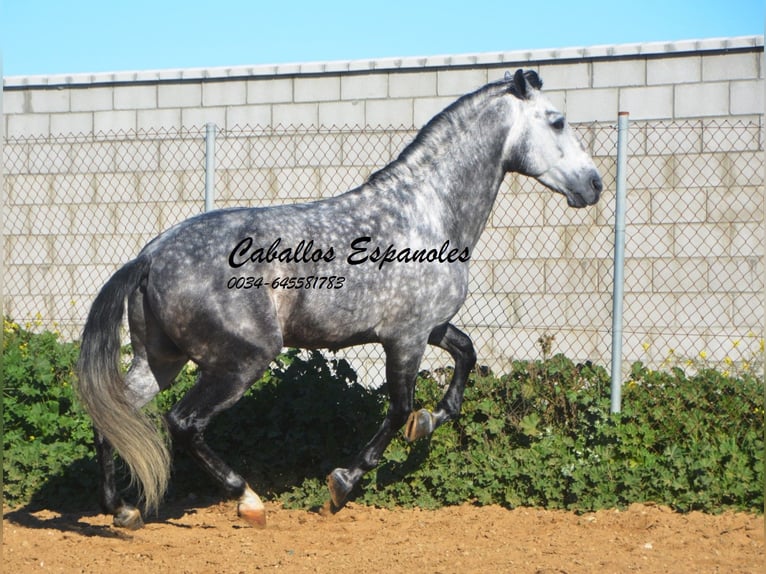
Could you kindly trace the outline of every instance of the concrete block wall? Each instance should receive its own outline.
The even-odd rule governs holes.
[[[20,146],[12,166],[6,157],[5,287],[7,311],[55,316],[76,334],[95,291],[111,272],[154,235],[179,220],[201,211],[204,150],[200,132],[209,121],[219,125],[217,194],[219,206],[302,201],[335,194],[354,186],[391,159],[426,121],[460,95],[521,66],[539,71],[548,97],[580,128],[608,182],[603,202],[592,210],[573,212],[562,208],[561,201],[523,178],[510,177],[505,181],[480,248],[473,256],[471,298],[458,319],[471,329],[483,362],[501,370],[511,357],[539,357],[536,340],[544,329],[557,334],[555,349],[580,359],[608,361],[614,166],[614,124],[619,110],[631,113],[626,330],[632,329],[626,348],[659,361],[671,349],[693,355],[704,349],[724,357],[729,340],[757,329],[763,316],[758,297],[763,259],[761,235],[764,90],[762,68],[763,38],[747,37],[679,42],[382,60],[4,79],[4,126],[9,147]],[[734,140],[714,127],[721,121],[749,126]],[[282,128],[314,131],[312,137],[276,135],[267,145],[262,140]],[[60,137],[75,134],[93,135],[91,143],[73,143]],[[138,144],[123,136],[138,131],[155,135]],[[228,137],[257,127],[258,137]],[[661,129],[671,122],[685,122],[682,130]],[[191,133],[192,138],[170,138],[170,134]],[[97,140],[112,133],[108,146]]]
[[[317,63],[201,70],[178,70],[44,77],[12,77],[4,79],[5,134],[10,138],[94,132],[194,128],[212,122],[225,129],[241,126],[336,126],[420,128],[433,115],[458,96],[519,67],[534,68],[542,75],[548,95],[574,123],[615,120],[618,110],[629,111],[633,120],[654,120],[762,115],[764,105],[761,73],[762,37],[736,38],[633,45],[385,60]]]

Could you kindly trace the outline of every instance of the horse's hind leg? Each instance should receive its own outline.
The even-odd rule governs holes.
[[[95,442],[97,457],[101,471],[99,499],[101,508],[105,513],[113,515],[116,526],[132,529],[143,527],[143,521],[139,510],[122,499],[116,486],[114,449],[98,430],[95,430]],[[160,389],[169,386],[185,363],[185,358],[168,359],[158,363],[153,371],[149,366],[144,347],[140,345],[134,347],[135,355],[125,381],[126,387],[137,408],[140,408],[152,399]]]
[[[243,477],[235,472],[206,444],[203,432],[213,417],[236,403],[250,386],[258,379],[281,348],[281,339],[275,338],[267,348],[259,348],[231,343],[223,360],[214,365],[201,365],[197,382],[165,417],[174,442],[186,450],[216,482],[220,484],[228,495],[239,500],[238,515],[254,526],[265,526],[265,509],[257,495],[247,484]]]
[[[125,378],[126,392],[137,409],[143,407],[162,389],[168,388],[188,360],[161,330],[155,317],[145,304],[140,290],[131,295],[129,310],[131,341],[134,354],[130,368]],[[140,528],[143,524],[140,511],[123,500],[116,486],[114,449],[98,430],[95,430],[95,442],[97,457],[101,471],[99,502],[102,509],[105,513],[113,515],[116,526],[132,529]]]
[[[126,528],[133,530],[143,527],[143,521],[140,511],[133,506],[125,503],[121,497],[116,487],[114,449],[99,431],[94,429],[96,453],[101,473],[100,477],[99,502],[103,512],[113,516],[113,522],[115,526]]]
[[[465,387],[469,374],[476,362],[476,355],[472,342],[468,336],[453,325],[448,323],[435,329],[429,337],[429,344],[439,347],[448,351],[455,361],[455,368],[448,388],[444,396],[433,413],[425,409],[410,413],[405,430],[405,437],[411,442],[431,433],[440,425],[459,416],[461,409]]]
[[[216,374],[201,372],[195,386],[175,405],[166,418],[171,433],[176,444],[184,448],[207,473],[222,487],[229,497],[239,499],[238,514],[251,524],[259,526],[265,525],[265,510],[259,498],[249,487],[243,477],[235,472],[206,444],[203,433],[213,416],[234,404],[244,393],[253,381],[265,370],[265,365],[261,372],[251,371],[248,376],[233,374]]]

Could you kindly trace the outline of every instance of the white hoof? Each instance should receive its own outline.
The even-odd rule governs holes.
[[[248,486],[242,496],[239,500],[237,508],[237,515],[252,526],[262,528],[266,526],[266,513],[265,508],[261,500],[255,492]]]

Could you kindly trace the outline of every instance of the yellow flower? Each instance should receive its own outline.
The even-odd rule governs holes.
[[[706,360],[707,358],[707,354],[705,350],[703,350],[699,352],[699,356],[702,360]]]
[[[649,342],[644,342],[642,345],[644,351],[648,351],[650,347],[651,346]]]
[[[733,360],[728,356],[727,355],[724,359],[724,363],[727,365],[731,366],[733,364]]]
[[[736,339],[738,340],[734,340],[732,343],[733,348],[737,348],[740,343],[740,340]]]
[[[3,329],[4,333],[9,334],[19,330],[19,325],[15,322],[8,319],[4,317],[3,320]]]

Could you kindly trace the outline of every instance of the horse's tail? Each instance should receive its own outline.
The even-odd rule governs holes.
[[[170,475],[171,457],[167,441],[152,421],[129,396],[130,390],[126,387],[120,364],[121,348],[120,334],[126,297],[137,288],[148,272],[149,260],[145,257],[139,257],[119,269],[102,288],[91,307],[83,332],[78,367],[78,394],[81,402],[92,419],[95,428],[107,439],[129,466],[133,482],[137,484],[144,499],[147,512],[156,510],[166,490]]]

